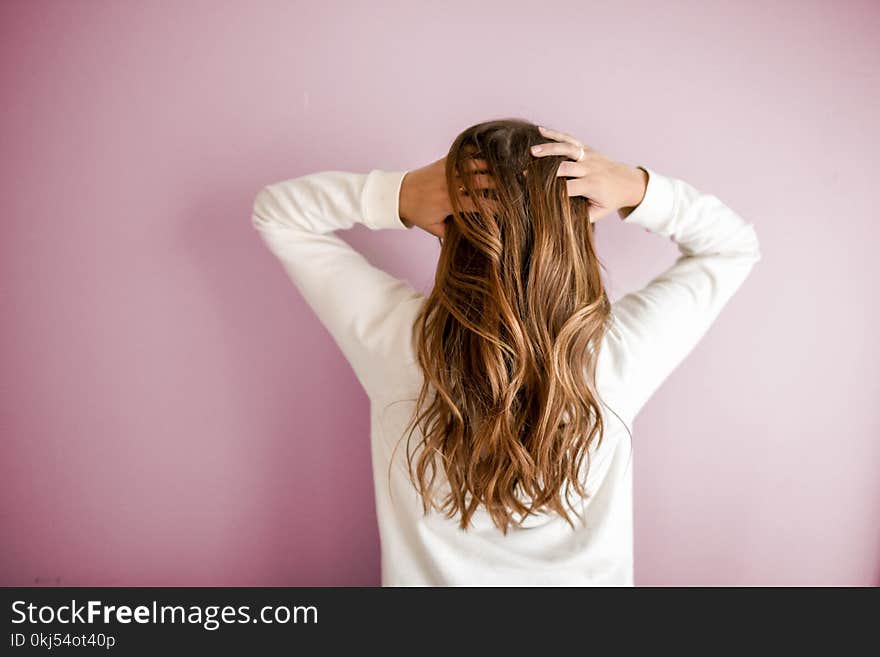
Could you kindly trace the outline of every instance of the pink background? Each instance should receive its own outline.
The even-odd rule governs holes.
[[[347,364],[249,224],[252,197],[265,184],[323,169],[410,169],[441,156],[460,129],[489,118],[521,116],[569,131],[612,156],[679,177],[719,196],[758,227],[764,258],[712,330],[645,408],[636,425],[636,575],[638,584],[876,584],[880,578],[880,353],[878,345],[877,156],[880,103],[880,6],[875,2],[345,2],[7,2],[0,3],[0,68],[3,90],[0,257],[2,367],[0,371],[0,584],[101,585],[371,585],[379,583],[379,558],[369,458],[367,402]],[[608,221],[601,230],[612,298],[648,280],[676,256],[671,243]],[[370,258],[423,288],[430,284],[438,245],[425,234],[371,234],[360,227],[347,235]]]

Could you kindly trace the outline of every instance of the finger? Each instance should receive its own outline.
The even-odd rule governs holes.
[[[543,126],[538,126],[538,129],[541,134],[551,139],[572,144],[578,147],[584,145],[580,141],[571,135],[560,131],[547,128]]]
[[[569,197],[582,196],[588,198],[590,193],[589,186],[585,184],[584,180],[581,178],[572,178],[567,180],[566,181],[566,189]]]
[[[481,193],[473,196],[465,192],[460,192],[458,196],[458,200],[461,212],[465,213],[478,214],[482,213],[495,214],[499,208],[497,199],[491,192]]]
[[[537,157],[552,156],[563,156],[568,157],[574,160],[578,160],[583,155],[585,158],[587,150],[586,147],[577,146],[567,142],[550,142],[532,146],[530,150],[532,154]]]
[[[480,210],[474,199],[479,198],[483,208],[490,209],[494,209],[493,203],[496,199],[495,193],[487,190],[478,190],[476,195],[472,195],[466,191],[463,187],[459,187],[456,196],[460,208],[462,212],[479,212]],[[448,207],[451,209],[453,205],[451,202]]]
[[[462,167],[465,171],[480,172],[489,171],[488,161],[478,158],[470,158],[462,161]]]
[[[473,198],[466,192],[459,190],[458,200],[461,212],[472,213],[480,211]],[[483,202],[485,205],[485,200]]]
[[[577,178],[584,177],[588,172],[588,168],[583,161],[562,161],[557,168],[556,177],[564,177]]]
[[[584,187],[579,179],[571,179],[566,182],[567,193],[569,197],[585,197],[588,201],[588,216],[590,223],[593,223],[609,212],[606,209],[595,205],[585,192]]]
[[[475,174],[470,177],[476,189],[493,189],[496,187],[494,177],[487,174]],[[461,177],[457,177],[456,182],[460,191],[464,184]]]
[[[588,199],[589,216],[591,223],[596,221],[609,214],[612,211],[606,207],[598,205],[590,198],[589,186],[584,184],[583,179],[571,179],[566,182],[567,193],[569,197],[584,197]]]

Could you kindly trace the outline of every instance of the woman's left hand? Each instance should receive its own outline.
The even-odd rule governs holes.
[[[444,157],[426,166],[407,172],[402,180],[399,199],[399,216],[406,226],[415,225],[436,236],[443,237],[445,233],[446,219],[453,214],[452,203],[449,196],[446,178],[446,158]],[[476,173],[472,178],[479,189],[487,189],[493,186],[489,175]],[[476,208],[462,189],[461,193],[462,209],[466,211],[472,211]],[[477,172],[487,165],[484,161],[477,159],[468,163]],[[455,184],[461,183],[456,179]]]

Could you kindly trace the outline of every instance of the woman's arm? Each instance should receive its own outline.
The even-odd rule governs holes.
[[[761,257],[758,239],[753,225],[746,222],[714,196],[702,193],[683,181],[666,177],[645,168],[634,168],[614,161],[594,151],[566,133],[542,128],[541,132],[552,141],[533,148],[535,156],[562,155],[576,161],[562,161],[556,174],[567,177],[569,195],[582,195],[590,200],[591,220],[616,211],[623,221],[671,239],[677,244],[680,254],[675,263],[640,289],[627,294],[612,305],[611,324],[601,350],[598,377],[605,377],[605,384],[613,385],[615,402],[611,408],[632,420],[650,397],[700,340]]]
[[[631,213],[621,213],[624,223],[641,226],[652,233],[669,238],[676,243],[680,254],[673,265],[652,279],[647,285],[620,298],[612,307],[612,324],[606,339],[613,370],[619,379],[622,409],[632,420],[668,376],[692,350],[715,320],[726,303],[739,288],[762,255],[754,226],[746,222],[713,195],[701,193],[685,182],[645,169],[649,177],[644,199]]]
[[[369,396],[394,383],[388,379],[392,364],[410,342],[409,302],[418,303],[423,296],[408,284],[373,266],[347,243],[332,233],[361,223],[372,229],[407,229],[399,214],[399,193],[407,172],[374,170],[367,174],[336,171],[319,172],[268,185],[257,194],[253,204],[252,223],[343,352]]]

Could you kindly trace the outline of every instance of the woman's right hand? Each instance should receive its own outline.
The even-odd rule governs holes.
[[[575,138],[565,133],[539,126],[540,133],[553,141],[533,146],[530,153],[536,157],[565,155],[575,161],[563,161],[558,167],[557,176],[566,177],[569,196],[582,196],[589,199],[589,219],[593,222],[616,210],[624,217],[642,202],[647,187],[648,175],[644,169],[632,167],[612,160],[591,149]]]

